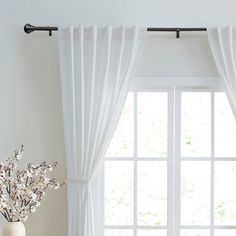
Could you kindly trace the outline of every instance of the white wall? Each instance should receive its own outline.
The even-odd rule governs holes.
[[[55,174],[61,179],[66,178],[66,167],[64,149],[62,112],[60,96],[57,42],[56,34],[51,38],[45,33],[37,33],[29,35],[24,34],[22,30],[24,24],[28,22],[37,25],[95,24],[104,25],[136,24],[142,26],[175,26],[190,27],[235,24],[236,20],[235,10],[236,6],[235,0],[171,0],[72,0],[10,0],[6,1],[1,0],[0,11],[0,133],[0,155],[1,159],[12,152],[21,143],[25,144],[25,155],[22,162],[32,162],[36,163],[44,160],[51,161],[58,160],[60,164]],[[178,40],[171,34],[164,34],[150,33],[136,72],[136,76],[216,76],[216,70],[210,54],[205,33],[198,33],[194,34],[186,33]],[[49,192],[38,212],[33,215],[27,223],[27,235],[42,236],[52,235],[63,236],[67,233],[66,210],[66,190],[56,192]]]

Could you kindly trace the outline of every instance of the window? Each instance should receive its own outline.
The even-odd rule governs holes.
[[[227,236],[236,235],[236,124],[229,106],[225,93],[217,89],[211,88],[198,89],[186,88],[166,88],[153,90],[144,90],[138,89],[129,93],[122,115],[105,160],[105,194],[104,227],[106,236],[219,236],[223,235]]]

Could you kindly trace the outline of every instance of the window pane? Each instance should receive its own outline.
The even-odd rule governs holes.
[[[232,161],[233,162],[228,162],[217,161],[215,165],[215,224],[222,225],[235,225],[236,223],[236,163]]]
[[[215,92],[215,155],[218,157],[236,157],[236,123],[234,118],[226,96],[225,93],[221,92],[217,92],[216,94]]]
[[[182,194],[181,203],[181,221],[183,225],[209,225],[210,221],[210,188],[211,190],[210,183],[210,163],[203,161],[182,161],[181,190],[181,196]]]
[[[182,92],[182,108],[181,115],[182,119],[181,126],[181,155],[185,157],[198,157],[196,156],[205,157],[209,157],[210,155],[211,139],[210,135],[211,121],[211,116],[210,118],[211,112],[211,101],[210,103],[211,96],[209,92]]]
[[[168,124],[167,115],[167,93],[155,92],[148,92],[138,93],[138,156],[143,157],[167,157],[167,122]]]
[[[131,225],[133,222],[133,161],[106,161],[105,164],[105,225]]]
[[[167,236],[167,231],[165,230],[138,230],[138,236]]]
[[[160,161],[139,161],[138,164],[138,225],[167,225],[167,171],[166,162]]]
[[[234,229],[222,229],[218,230],[215,230],[215,234],[213,235],[218,236],[236,236],[236,230]]]
[[[127,229],[106,229],[105,232],[105,236],[133,236],[133,230]]]
[[[200,229],[183,229],[185,230],[181,230],[181,236],[210,236],[210,232],[209,230],[205,230],[204,228],[204,230]]]
[[[124,157],[131,157],[133,154],[133,93],[129,93],[120,118],[117,128],[110,145],[108,150],[106,156],[111,157],[119,157],[117,156]]]

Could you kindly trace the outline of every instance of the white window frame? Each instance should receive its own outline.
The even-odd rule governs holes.
[[[137,227],[137,180],[135,176],[137,176],[137,161],[141,161],[142,158],[129,159],[120,157],[106,159],[110,161],[115,160],[130,160],[134,161],[134,226],[107,226],[101,227],[104,223],[104,209],[101,209],[104,204],[104,177],[103,173],[100,173],[100,178],[98,178],[99,191],[97,191],[97,199],[95,203],[99,212],[96,218],[99,217],[98,225],[100,225],[99,232],[104,233],[104,229],[134,229],[134,236],[137,236],[137,229],[167,229],[167,236],[180,236],[181,229],[210,229],[210,236],[214,236],[214,229],[236,229],[235,225],[214,226],[214,167],[216,161],[236,161],[236,158],[218,158],[220,157],[214,158],[214,138],[211,138],[211,157],[187,157],[181,158],[180,150],[181,144],[181,106],[181,92],[186,91],[211,91],[211,114],[214,114],[214,93],[218,91],[223,91],[223,86],[219,78],[215,77],[180,78],[152,78],[136,77],[133,81],[130,91],[134,92],[134,116],[137,115],[137,92],[150,92],[159,91],[168,92],[168,154],[167,158],[150,158],[149,161],[160,161],[167,160],[167,173],[168,177],[167,190],[167,227],[163,226],[141,226]],[[181,161],[209,161],[211,166],[211,201],[210,205],[211,213],[211,219],[210,226],[197,226],[181,225],[181,184],[180,180],[181,166]],[[211,137],[214,137],[214,115],[211,115]],[[136,141],[137,139],[137,122],[134,123],[134,135]],[[138,156],[135,150],[137,150],[137,143],[134,143],[134,158]],[[137,121],[137,117],[133,120]]]

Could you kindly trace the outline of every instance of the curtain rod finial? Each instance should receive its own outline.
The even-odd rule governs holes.
[[[34,26],[28,23],[24,26],[24,32],[28,34],[31,34],[29,33],[34,32]]]

